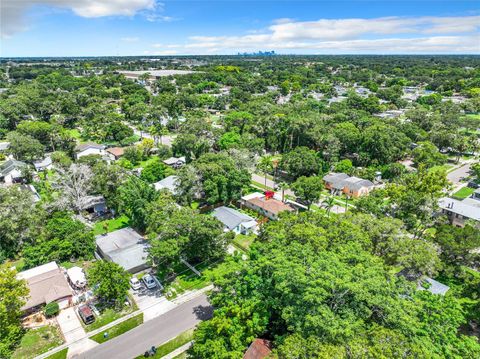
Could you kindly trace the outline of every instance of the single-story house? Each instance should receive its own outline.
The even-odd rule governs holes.
[[[359,197],[363,195],[368,195],[370,191],[374,188],[374,184],[371,181],[352,176],[352,177],[344,173],[330,173],[323,177],[325,183],[325,187],[331,191],[334,194],[344,193],[355,198]]]
[[[10,159],[3,163],[0,167],[0,182],[7,184],[19,183],[23,181],[23,177],[22,170],[28,166],[25,162]]]
[[[177,184],[178,176],[172,175],[171,175],[155,183],[154,184],[155,189],[158,191],[164,189],[168,190],[169,191],[173,194],[175,195],[177,192]]]
[[[432,293],[432,294],[436,294],[444,296],[448,291],[451,288],[429,277],[424,277],[422,278],[421,278],[417,286],[417,290],[426,290]]]
[[[108,148],[106,151],[112,159],[113,160],[117,160],[124,155],[124,148],[122,147],[110,147],[112,148]]]
[[[269,356],[272,351],[272,344],[269,340],[256,338],[251,344],[247,350],[244,354],[243,359],[263,359]]]
[[[281,201],[274,198],[268,197],[261,193],[255,192],[241,198],[241,203],[242,205],[255,211],[262,215],[267,217],[272,220],[277,220],[280,213],[285,211],[292,212],[295,210],[292,207],[285,203]]]
[[[34,166],[37,172],[48,170],[52,168],[53,167],[53,163],[51,158],[52,157],[48,156],[43,159],[44,160],[34,162]]]
[[[105,151],[105,146],[100,144],[92,143],[87,143],[77,146],[76,151],[76,158],[78,159],[84,156],[93,155],[98,155],[103,156],[106,154]]]
[[[27,312],[34,312],[42,307],[42,306],[51,302],[57,302],[61,309],[68,307],[72,302],[73,293],[64,274],[56,262],[52,262],[18,273],[16,278],[25,280],[30,291],[28,299],[26,303],[21,309]]]
[[[171,157],[163,161],[163,163],[173,168],[179,168],[185,165],[186,161],[185,157]]]
[[[256,231],[257,223],[255,219],[249,216],[234,209],[223,206],[215,208],[212,215],[221,222],[223,223],[225,231],[232,231],[238,234],[246,234]]]
[[[472,199],[469,201],[461,201],[450,198],[444,197],[439,200],[438,204],[441,211],[441,213],[445,214],[448,218],[451,224],[462,228],[467,220],[472,220],[476,222],[480,227],[480,201]]]
[[[150,267],[147,261],[148,253],[148,242],[138,233],[134,229],[127,227],[102,235],[97,235],[96,238],[97,253],[104,259],[118,264],[128,271],[133,274],[148,268]]]

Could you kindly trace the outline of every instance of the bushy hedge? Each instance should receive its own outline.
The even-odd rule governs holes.
[[[54,316],[59,313],[60,309],[58,303],[56,302],[51,302],[47,304],[44,309],[45,316],[50,317]]]

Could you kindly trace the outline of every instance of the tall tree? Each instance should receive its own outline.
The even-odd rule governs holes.
[[[25,281],[16,279],[16,271],[11,268],[7,263],[0,266],[0,357],[5,358],[11,357],[12,352],[16,345],[22,337],[23,331],[20,318],[22,314],[21,308],[26,302],[29,292]]]

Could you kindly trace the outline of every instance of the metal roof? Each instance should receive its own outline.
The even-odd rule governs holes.
[[[480,221],[480,208],[464,202],[450,198],[445,197],[440,199],[438,203],[440,208],[447,211],[464,216],[465,217],[476,220],[476,221]]]
[[[242,223],[246,223],[256,221],[251,217],[234,209],[223,206],[215,209],[212,215],[225,225],[224,226],[231,230],[235,228]]]

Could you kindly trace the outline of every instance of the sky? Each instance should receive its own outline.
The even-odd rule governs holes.
[[[273,50],[280,54],[480,54],[480,1],[417,0],[413,1],[376,1],[364,0],[350,1],[296,0],[257,1],[249,0],[238,1],[138,0],[0,0],[0,57],[96,56],[194,55],[227,54]]]

